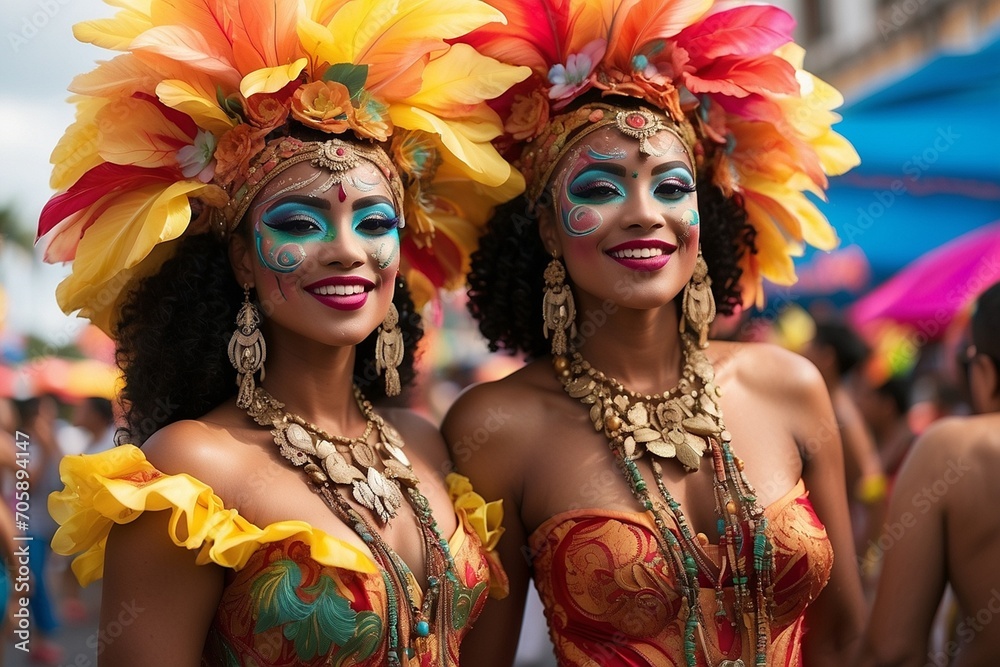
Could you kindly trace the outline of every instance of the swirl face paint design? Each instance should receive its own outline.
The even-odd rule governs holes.
[[[574,198],[572,194],[573,187],[577,184],[575,179],[571,184],[559,187],[559,205],[562,223],[567,234],[573,237],[580,237],[589,235],[596,231],[604,222],[603,216],[593,207]],[[596,150],[592,147],[588,147],[584,155],[577,156],[567,173],[573,173],[592,165],[613,160],[621,160],[627,158],[627,153],[619,147],[610,147],[607,153]]]
[[[698,226],[700,223],[700,216],[698,211],[694,209],[685,210],[681,217],[681,222],[686,224],[690,227]]]
[[[330,224],[323,212],[329,210],[329,203],[322,198],[291,196],[279,201],[267,209],[256,222],[254,229],[256,250],[261,263],[274,272],[285,274],[293,272],[305,262],[307,255],[305,244],[309,242],[328,242],[336,239],[336,232]]]

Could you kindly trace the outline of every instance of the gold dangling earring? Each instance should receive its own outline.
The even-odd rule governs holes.
[[[574,298],[571,290],[565,282],[565,269],[560,259],[554,254],[544,273],[545,284],[543,300],[543,332],[547,340],[552,331],[551,346],[553,355],[558,356],[566,355],[569,343],[576,337],[575,319],[576,315]]]
[[[259,370],[261,382],[264,378],[264,362],[266,358],[266,344],[259,326],[261,319],[257,307],[250,299],[250,286],[244,283],[244,301],[236,317],[237,329],[233,332],[228,348],[229,360],[237,372],[237,382],[238,388],[237,405],[245,410],[252,402],[255,386],[254,376]]]
[[[679,329],[683,335],[688,325],[697,336],[699,348],[707,348],[709,328],[716,315],[716,306],[711,287],[712,281],[708,273],[707,264],[699,247],[698,254],[693,274],[684,289],[682,300],[682,310]]]
[[[402,362],[404,353],[404,343],[401,330],[398,326],[399,316],[395,304],[391,303],[389,309],[379,329],[376,341],[375,358],[377,373],[385,373],[385,392],[387,396],[398,396],[401,391],[401,385],[398,368]]]

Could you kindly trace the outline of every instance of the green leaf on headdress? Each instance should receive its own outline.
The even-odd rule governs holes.
[[[221,86],[217,85],[216,90],[217,101],[220,107],[226,115],[240,122],[243,122],[243,107],[236,97],[226,97],[223,92]]]
[[[364,64],[360,65],[356,65],[351,63],[339,63],[330,66],[324,74],[323,80],[328,81],[334,81],[343,84],[348,90],[352,100],[356,100],[360,95],[366,82],[368,73],[368,65]]]

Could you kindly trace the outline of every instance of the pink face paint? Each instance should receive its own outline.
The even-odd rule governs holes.
[[[599,212],[593,208],[587,205],[575,205],[567,211],[563,207],[564,214],[563,221],[564,227],[569,235],[574,236],[585,236],[597,230],[603,222],[603,218]]]
[[[568,168],[560,175],[558,183],[559,203],[559,210],[564,229],[569,236],[578,237],[589,235],[598,229],[603,223],[603,218],[599,212],[591,206],[584,204],[577,204],[570,199],[568,183],[571,179],[569,175],[576,174],[592,164],[623,159],[628,155],[622,149],[612,146],[605,152],[598,151],[592,146],[587,146],[586,150],[578,150],[572,155]]]

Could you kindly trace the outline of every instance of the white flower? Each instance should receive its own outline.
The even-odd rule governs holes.
[[[206,183],[210,182],[214,176],[215,166],[214,154],[217,142],[215,136],[209,132],[199,129],[193,143],[178,150],[176,158],[181,171],[185,178],[196,178],[200,181]]]

